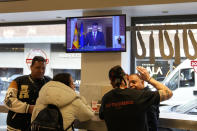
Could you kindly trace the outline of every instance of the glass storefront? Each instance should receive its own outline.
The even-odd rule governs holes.
[[[65,53],[65,45],[64,47],[65,39],[65,23],[57,23],[59,24],[30,25],[18,26],[14,26],[0,27],[0,56],[1,60],[0,65],[0,104],[2,105],[9,83],[17,77],[22,75],[26,75],[30,73],[30,63],[32,59],[35,55],[40,55],[48,60],[46,68],[45,75],[52,77],[58,73],[66,72],[71,74],[74,79],[75,84],[77,87],[78,92],[79,90],[79,86],[81,78],[81,54],[76,54],[68,53],[70,54]],[[0,113],[0,131],[6,130],[6,121],[7,113]]]
[[[79,69],[53,69],[53,72],[54,76],[59,73],[67,73],[71,74],[73,80],[76,88],[76,92],[77,90],[79,93],[79,88],[81,80],[81,70]]]
[[[180,19],[166,17],[166,19],[161,17],[151,17],[150,19],[146,18],[147,20],[140,18],[133,18],[134,20],[133,22],[135,26],[144,26],[152,28],[152,30],[136,30],[136,40],[137,54],[135,60],[135,66],[141,66],[145,67],[153,78],[161,82],[170,88],[173,92],[173,97],[170,99],[161,103],[161,105],[165,105],[167,107],[161,106],[160,113],[165,112],[174,114],[177,113],[177,116],[184,113],[185,117],[191,117],[188,115],[196,115],[197,113],[196,96],[195,91],[197,90],[196,85],[196,67],[191,64],[192,60],[189,60],[189,56],[191,58],[196,55],[196,52],[194,44],[197,39],[196,29],[187,29],[186,31],[183,29],[164,29],[169,25],[181,25],[196,24],[195,20],[190,21],[179,17]],[[186,131],[184,130],[166,128],[162,130],[177,131]],[[167,59],[171,52],[175,52],[174,53],[171,58]],[[172,50],[169,49],[169,42],[172,46]],[[180,63],[176,63],[177,57],[180,61]],[[177,51],[177,47],[176,49],[177,44],[179,47]],[[154,28],[155,25],[159,28]],[[195,62],[196,57],[193,57]],[[176,55],[180,52],[179,56]],[[189,22],[183,22],[184,20]],[[167,115],[170,116],[170,114]]]
[[[0,68],[0,104],[3,104],[3,102],[6,92],[11,81],[15,79],[17,77],[22,75],[23,73],[23,69],[21,68]]]
[[[33,56],[40,54],[44,57],[49,60],[46,70],[46,75],[52,77],[56,74],[66,72],[71,74],[73,78],[78,91],[79,91],[79,87],[81,78],[81,54],[65,53],[65,23],[59,23],[61,24],[43,25],[14,26],[0,27],[0,32],[2,32],[0,35],[0,56],[1,60],[0,67],[0,104],[3,104],[3,100],[5,96],[6,91],[10,82],[17,77],[21,75],[29,74],[30,73],[28,60],[31,60]],[[146,56],[142,59],[135,59],[135,66],[142,66],[146,68],[149,72],[152,77],[168,86],[174,93],[173,98],[179,97],[181,93],[190,100],[192,100],[188,103],[192,102],[193,98],[193,91],[197,85],[195,84],[197,77],[195,71],[189,64],[181,66],[174,63],[174,57],[168,60],[164,60],[160,54],[158,39],[158,31],[153,31],[154,35],[156,39],[155,44],[155,63],[151,64],[150,61],[149,34],[150,35],[152,31],[140,31],[146,47],[147,52]],[[6,113],[0,113],[0,130],[5,129]],[[185,63],[186,57],[184,53],[183,47],[183,43],[181,41],[180,46],[180,55],[181,63]],[[168,32],[170,37],[171,41],[174,40],[174,36],[177,30],[172,30]],[[137,41],[137,52],[142,54],[142,50],[139,41]],[[154,23],[150,24],[140,23],[142,24],[135,24],[138,26],[150,25],[154,25]],[[192,47],[191,42],[189,42],[189,49],[192,49],[191,53],[195,52]],[[197,106],[194,108],[190,109],[193,113],[197,110]],[[192,30],[196,39],[196,34],[197,30]],[[179,33],[180,39],[182,31],[180,29]],[[194,23],[188,22],[183,23],[186,24],[192,24]],[[164,42],[164,47],[167,48],[165,40]],[[175,129],[163,129],[166,130],[177,130]],[[168,55],[168,50],[165,50]],[[156,25],[162,25],[161,23]]]
[[[170,64],[172,64],[168,62],[170,61],[165,60],[167,61],[160,59],[162,58],[156,59],[155,64],[151,64],[149,63],[149,59],[147,58],[148,59],[139,60],[141,59],[136,60],[136,66],[142,66],[146,68],[149,72],[152,77],[161,82],[162,82],[168,73],[169,73],[170,69]]]

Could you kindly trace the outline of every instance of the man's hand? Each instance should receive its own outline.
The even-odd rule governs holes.
[[[144,68],[140,66],[139,66],[135,68],[139,71],[141,79],[148,82],[150,84],[158,90],[160,95],[160,101],[163,101],[168,99],[172,97],[173,94],[171,90],[167,87],[161,83],[150,77],[150,76],[147,70]]]
[[[34,107],[34,105],[30,105],[28,111],[28,113],[32,114]]]
[[[136,68],[140,74],[140,78],[143,80],[148,82],[150,79],[151,78],[148,72],[145,68],[141,66],[137,66]]]

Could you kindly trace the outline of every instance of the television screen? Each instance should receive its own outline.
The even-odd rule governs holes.
[[[96,16],[76,17],[70,17],[66,18],[66,52],[118,52],[122,52],[126,51],[126,15],[121,14],[123,15],[103,16]]]

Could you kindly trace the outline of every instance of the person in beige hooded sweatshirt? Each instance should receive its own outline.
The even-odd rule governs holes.
[[[64,129],[67,129],[67,127],[69,127],[75,119],[79,119],[77,120],[82,121],[90,120],[94,115],[94,111],[93,113],[92,109],[87,103],[84,97],[81,96],[74,91],[75,89],[71,75],[67,73],[61,73],[54,76],[53,81],[48,82],[48,83],[43,86],[39,93],[39,96],[36,102],[36,104],[33,111],[31,121],[33,121],[41,110],[45,108],[49,104],[53,104],[57,106],[59,108],[63,118],[63,123]],[[71,129],[71,128],[69,129],[70,131]]]

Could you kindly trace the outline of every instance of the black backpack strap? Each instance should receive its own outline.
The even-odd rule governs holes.
[[[61,127],[59,128],[63,129],[63,120],[62,115],[59,109],[56,105],[50,104],[48,104],[48,107],[52,109],[56,109],[58,113],[59,119],[60,120],[58,120]]]
[[[72,128],[72,131],[74,131],[74,121],[63,131],[66,131],[71,128]]]

